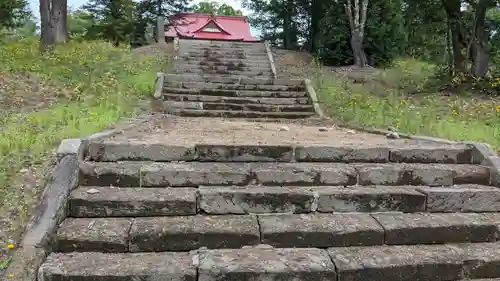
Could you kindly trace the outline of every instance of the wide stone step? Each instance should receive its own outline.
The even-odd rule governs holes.
[[[240,84],[233,84],[213,82],[165,82],[164,86],[170,90],[174,88],[181,88],[195,91],[199,90],[204,92],[199,92],[206,94],[213,93],[211,94],[222,93],[228,93],[232,96],[234,96],[238,93],[235,92],[246,92],[250,91],[255,92],[300,92],[304,93],[305,87],[301,85],[294,86],[261,84],[260,85]],[[268,97],[273,97],[274,93],[270,93]],[[268,93],[261,93],[266,95]]]
[[[264,72],[271,73],[271,68],[268,66],[259,66],[253,67],[234,65],[220,65],[216,66],[208,65],[175,65],[175,70],[180,71],[184,71],[196,69],[204,71],[220,71],[243,72]]]
[[[176,69],[175,68],[174,73],[179,74],[205,74],[214,75],[219,74],[226,75],[230,75],[234,74],[239,75],[243,75],[251,77],[272,77],[272,75],[271,71],[263,71],[259,70],[255,71],[251,70],[252,71],[242,70],[224,70],[206,69],[192,68],[190,69]]]
[[[258,112],[266,112],[264,113],[273,112],[310,112],[314,114],[314,109],[312,105],[302,105],[296,104],[292,105],[282,104],[266,104],[246,103],[242,104],[236,103],[205,102],[198,102],[196,107],[204,110],[223,111],[235,111]],[[166,105],[168,107],[169,100]],[[176,103],[175,106],[179,106]]]
[[[356,246],[436,244],[478,242],[492,242],[497,241],[499,213],[487,214],[427,214],[423,213],[407,214],[396,213],[382,214],[317,214],[270,214],[260,215],[186,216],[123,218],[68,218],[61,225],[57,233],[56,242],[57,251],[64,252],[78,251],[131,252],[188,251],[205,247],[209,249],[238,249],[242,247],[263,244],[270,245],[276,248],[306,248],[310,247],[321,248]]]
[[[243,54],[239,53],[227,52],[212,52],[208,55],[201,52],[189,52],[185,53],[180,53],[177,58],[183,59],[190,56],[193,60],[197,60],[204,59],[202,60],[223,61],[226,59],[235,59],[252,61],[255,60],[264,60],[269,59],[267,55],[262,54],[256,55]]]
[[[304,99],[310,100],[307,95],[304,91],[264,91],[242,90],[231,90],[204,88],[179,88],[165,87],[163,90],[164,95],[169,95],[182,96],[186,95],[195,96],[206,96],[212,98],[223,98],[227,97],[244,99],[245,100],[249,100],[252,98],[258,98],[258,100],[271,99],[284,99],[293,101],[297,99],[305,100]]]
[[[280,105],[300,105],[309,104],[310,100],[306,97],[298,98],[277,98],[261,97],[257,98],[253,97],[232,97],[212,95],[186,94],[177,94],[174,93],[170,94],[163,94],[164,100],[173,101],[201,102],[223,103],[236,104],[257,104]],[[254,92],[249,92],[250,95],[254,94]]]
[[[325,250],[314,248],[258,248],[203,250],[195,252],[122,253],[51,253],[40,268],[38,275],[41,281],[75,281],[114,280],[119,281],[145,279],[151,280],[196,281],[268,280],[273,281],[285,280],[350,281],[358,280],[375,281],[428,280],[445,281],[469,279],[500,278],[500,243],[475,243],[471,244],[451,245],[374,246],[368,247],[336,247]]]
[[[231,41],[209,40],[193,40],[185,39],[187,40],[180,39],[179,42],[180,46],[224,46],[245,47],[254,47],[265,46],[263,42],[245,42]]]
[[[201,213],[207,214],[294,213],[375,212],[402,212],[406,213],[425,212],[500,212],[500,190],[494,187],[475,185],[456,185],[451,187],[405,186],[329,186],[311,187],[273,186],[248,186],[244,187],[222,186],[202,186],[198,188],[122,188],[83,186],[72,191],[69,201],[69,215],[73,217],[131,217],[154,216],[186,216]]]
[[[152,142],[131,139],[126,142],[113,140],[107,140],[91,141],[88,146],[88,152],[86,156],[89,160],[110,162],[123,161],[151,161],[160,162],[183,161],[237,162],[332,162],[351,163],[355,162],[370,163],[386,163],[390,162],[403,163],[430,163],[465,164],[471,163],[471,150],[465,145],[444,145],[416,147],[412,146],[390,145],[367,146],[339,145],[335,146],[319,145],[293,145],[289,144],[275,145],[259,145],[215,144],[175,145],[159,142]]]
[[[221,61],[213,61],[201,59],[202,60],[194,60],[191,58],[187,57],[183,57],[182,60],[178,60],[176,61],[176,65],[192,65],[190,66],[199,65],[230,65],[252,67],[258,66],[265,67],[269,67],[271,63],[267,60],[251,60],[229,59],[225,59]]]
[[[301,119],[311,117],[317,114],[314,112],[271,112],[249,111],[218,110],[212,110],[190,109],[175,109],[177,110],[168,111],[168,113],[180,116],[189,117],[208,117],[231,118],[269,118],[292,119]]]
[[[217,54],[243,54],[246,56],[267,56],[267,53],[265,49],[245,48],[236,48],[228,47],[220,48],[198,47],[189,47],[182,49],[179,53],[182,55],[195,53],[200,54],[206,55]]]
[[[358,184],[363,185],[415,185],[448,186],[456,184],[475,184],[490,185],[490,169],[485,166],[462,164],[410,164],[402,163],[380,164],[351,164],[329,163],[241,163],[201,162],[170,163],[126,162],[81,162],[80,167],[80,183],[84,185],[106,185],[140,187],[144,186],[157,187],[171,186],[182,187],[190,187],[204,185],[238,185],[243,186],[253,182],[264,185],[276,186],[285,185],[339,185],[346,186]]]
[[[261,78],[251,78],[240,75],[207,75],[173,74],[167,74],[164,79],[165,83],[172,82],[188,82],[192,83],[196,82],[228,84],[247,85],[263,85],[286,86],[294,87],[301,86],[304,90],[304,81],[299,79],[283,79]]]

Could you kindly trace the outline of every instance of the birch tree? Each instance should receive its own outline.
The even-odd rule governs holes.
[[[364,32],[367,14],[368,0],[348,0],[348,3],[345,4],[346,14],[347,12],[351,33],[351,46],[353,53],[355,65],[358,67],[363,67],[367,66],[367,58],[363,46]]]

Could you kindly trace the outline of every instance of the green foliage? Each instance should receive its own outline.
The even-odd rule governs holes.
[[[240,10],[236,10],[231,6],[224,4],[220,5],[218,2],[214,1],[210,2],[206,1],[202,2],[200,2],[196,4],[192,7],[193,12],[212,14],[212,13],[216,15],[223,16],[242,16],[242,12]]]
[[[25,0],[0,0],[0,29],[5,28],[14,28],[19,27],[23,25],[25,20],[29,19],[30,15],[31,15],[28,9],[28,2]]]
[[[82,9],[81,9],[70,12],[68,15],[69,32],[71,39],[76,40],[93,39],[97,39],[99,35],[98,32],[96,35],[95,31],[97,31],[95,27],[97,23],[96,16]]]
[[[33,203],[24,198],[20,187],[9,185],[11,177],[20,170],[40,161],[55,146],[63,139],[83,136],[99,131],[125,117],[132,116],[137,113],[135,108],[138,98],[154,91],[155,74],[165,59],[158,57],[139,57],[134,55],[127,49],[114,47],[108,43],[98,41],[88,42],[71,42],[58,47],[49,55],[41,56],[38,49],[38,38],[27,38],[0,45],[0,74],[30,73],[45,81],[49,81],[71,91],[70,101],[57,104],[48,109],[27,114],[14,114],[0,117],[0,213],[7,215],[6,207],[15,208],[20,216],[26,219],[24,210]]]
[[[452,96],[433,93],[429,94],[414,94],[416,88],[423,89],[428,80],[432,78],[434,66],[413,60],[397,61],[395,66],[375,75],[375,79],[382,77],[392,79],[384,83],[379,92],[374,92],[372,88],[367,87],[369,83],[357,84],[335,77],[330,73],[323,72],[314,77],[316,91],[324,105],[326,113],[347,124],[367,127],[386,128],[390,126],[395,127],[399,131],[413,134],[428,135],[456,140],[471,140],[489,143],[500,149],[500,104],[495,100],[482,97]],[[383,80],[371,82],[381,83]]]
[[[132,0],[92,0],[82,7],[90,16],[83,19],[89,21],[93,21],[95,24],[89,27],[88,26],[87,35],[90,35],[94,38],[104,39],[109,40],[116,46],[123,42],[130,42],[132,33],[134,29],[134,15],[136,7]]]

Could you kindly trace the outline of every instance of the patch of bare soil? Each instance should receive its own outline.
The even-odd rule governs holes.
[[[195,118],[172,116],[154,118],[143,125],[132,128],[112,137],[116,141],[140,140],[150,143],[165,143],[175,145],[213,144],[264,145],[297,144],[306,145],[372,145],[395,144],[409,144],[416,142],[412,140],[402,139],[388,139],[384,136],[366,133],[338,127],[331,124],[327,127],[310,125],[297,123],[255,122],[236,119],[212,118]]]
[[[24,73],[10,74],[0,73],[0,115],[17,112],[31,112],[52,106],[54,104],[71,97],[71,91],[65,90],[63,88],[43,81],[34,75],[26,72]]]

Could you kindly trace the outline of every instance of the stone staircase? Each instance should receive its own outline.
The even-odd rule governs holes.
[[[195,40],[184,40],[180,39],[173,73],[159,76],[155,97],[162,102],[164,111],[183,116],[239,117],[252,118],[305,118],[316,115],[314,106],[304,80],[280,79],[274,78],[269,57],[264,43],[253,43]]]
[[[90,142],[80,166],[79,187],[71,192],[68,208],[69,216],[60,226],[56,236],[55,253],[50,254],[40,268],[38,281],[142,280],[197,281],[296,281],[303,280],[326,281],[415,281],[419,280],[448,281],[471,279],[500,278],[500,247],[499,236],[500,214],[500,190],[490,185],[490,168],[479,165],[473,149],[465,145],[444,145],[429,143],[418,145],[396,143],[376,146],[262,145],[169,145],[132,138],[126,140],[109,140]]]

